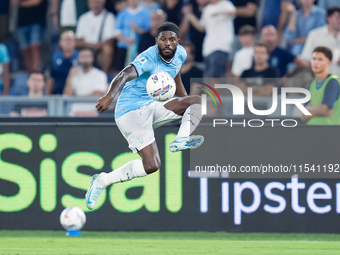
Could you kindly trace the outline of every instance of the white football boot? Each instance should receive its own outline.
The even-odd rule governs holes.
[[[170,151],[173,152],[191,149],[195,149],[202,145],[204,141],[204,137],[200,135],[191,135],[191,136],[179,138],[172,142],[169,146]]]
[[[96,203],[102,192],[105,188],[102,188],[98,186],[98,180],[99,174],[94,174],[91,179],[91,183],[89,188],[85,196],[86,207],[91,210],[95,207]]]

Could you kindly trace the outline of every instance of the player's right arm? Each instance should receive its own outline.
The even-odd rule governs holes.
[[[115,77],[111,82],[108,90],[106,94],[98,100],[96,107],[99,112],[102,112],[106,110],[110,105],[114,98],[124,85],[125,83],[134,79],[138,77],[138,74],[134,65],[131,64],[126,67],[118,74]]]

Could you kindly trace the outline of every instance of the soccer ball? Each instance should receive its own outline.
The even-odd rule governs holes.
[[[68,207],[63,210],[60,216],[60,222],[64,229],[68,231],[76,230],[80,230],[84,225],[86,222],[86,216],[82,209],[81,209],[78,207]]]
[[[173,97],[176,91],[176,84],[174,80],[168,73],[164,72],[159,72],[157,73],[152,75],[148,78],[146,86],[147,92],[149,96],[153,99],[157,101],[165,101]]]

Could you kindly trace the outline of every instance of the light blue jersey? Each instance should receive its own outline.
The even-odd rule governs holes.
[[[115,113],[115,118],[118,118],[130,111],[139,109],[141,107],[149,104],[155,100],[151,99],[147,93],[146,88],[147,79],[153,74],[159,72],[166,72],[175,78],[180,71],[181,67],[185,60],[187,55],[185,49],[180,45],[178,45],[175,55],[171,63],[168,64],[161,60],[158,51],[157,45],[155,45],[138,55],[132,63],[135,67],[138,73],[138,77],[126,83],[123,88],[120,95],[116,106]]]

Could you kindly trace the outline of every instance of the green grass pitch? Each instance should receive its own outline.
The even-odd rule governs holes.
[[[218,232],[214,233],[208,232],[92,232],[84,231],[82,237],[66,237],[65,232],[59,231],[0,231],[0,255],[43,255],[58,254],[67,255],[71,254],[80,255],[102,255],[111,254],[132,255],[155,254],[159,255],[170,254],[198,255],[199,254],[211,255],[216,254],[244,255],[248,254],[255,255],[273,255],[284,254],[299,255],[301,254],[312,255],[340,254],[340,235],[330,234],[284,234],[262,233],[232,233]]]

